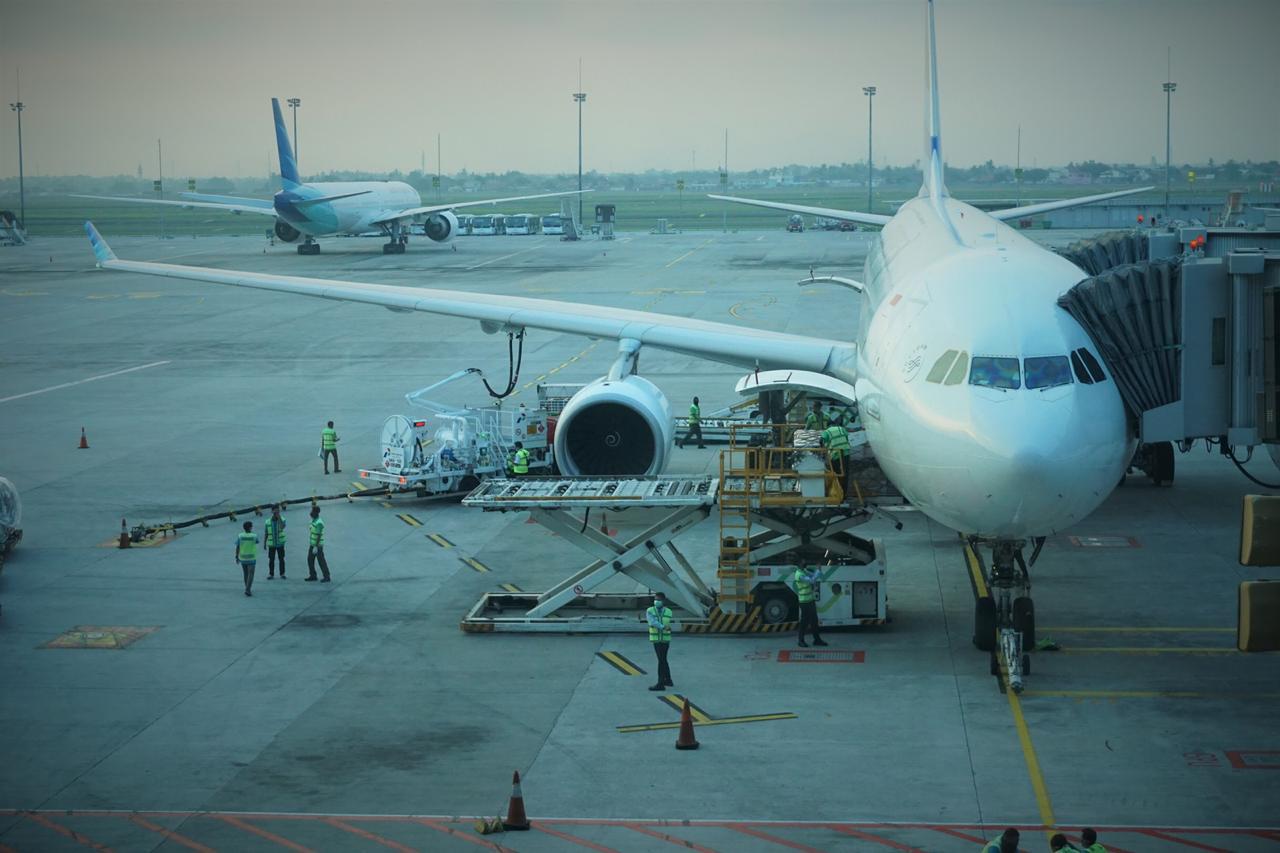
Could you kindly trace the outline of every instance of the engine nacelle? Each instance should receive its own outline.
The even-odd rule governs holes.
[[[301,236],[301,232],[282,219],[277,218],[274,227],[274,234],[281,240],[287,243],[292,243],[298,240]]]
[[[619,380],[599,379],[587,385],[573,396],[559,415],[554,442],[556,464],[565,475],[575,476],[657,475],[663,472],[673,444],[674,426],[669,401],[655,385],[642,377],[631,375]]]
[[[449,210],[429,215],[424,222],[424,232],[427,237],[436,242],[444,243],[450,241],[456,237],[458,232],[458,220],[455,214]]]

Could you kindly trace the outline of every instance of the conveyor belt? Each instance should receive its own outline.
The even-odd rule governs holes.
[[[571,478],[536,478],[530,477],[488,480],[482,483],[463,500],[463,505],[491,511],[504,511],[535,508],[548,509],[588,506],[617,507],[665,507],[710,505],[715,502],[719,484],[717,477],[705,476],[661,476],[626,478],[575,477]]]

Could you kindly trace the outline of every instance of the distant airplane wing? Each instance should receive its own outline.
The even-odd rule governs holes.
[[[1032,216],[1043,213],[1131,195],[1149,191],[1155,188],[1150,186],[1140,188],[1088,196],[1066,199],[992,211],[988,211],[988,215],[1003,221]]]
[[[836,220],[883,226],[890,221],[891,216],[785,203],[716,195],[709,195],[708,198],[796,213],[812,215]]]
[[[186,208],[214,209],[232,213],[254,213],[275,217],[277,214],[270,200],[228,197],[219,197],[226,201],[201,201],[194,198],[180,201],[129,197],[111,197],[94,195],[70,194],[74,197],[147,204],[175,206]]]
[[[418,311],[479,321],[483,330],[490,333],[531,328],[612,340],[633,339],[641,344],[746,368],[809,370],[852,382],[856,377],[856,344],[648,312],[522,297],[340,281],[118,259],[90,221],[84,223],[98,263],[101,268],[384,306],[396,311]]]
[[[411,208],[385,215],[385,218],[374,220],[375,224],[395,220],[401,220],[461,208],[471,207],[534,199],[572,195],[585,194],[594,190],[586,190],[549,193],[503,198],[481,200]]]

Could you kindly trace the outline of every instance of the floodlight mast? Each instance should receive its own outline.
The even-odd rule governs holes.
[[[21,228],[26,232],[27,226],[25,219],[25,197],[23,151],[23,141],[21,116],[25,106],[23,101],[19,100],[9,104],[12,111],[17,112],[19,167],[20,209],[20,218]]]
[[[295,161],[295,165],[298,161],[298,153],[299,149],[298,145],[297,122],[296,114],[298,108],[301,104],[300,98],[288,98],[287,103],[292,110],[293,132],[293,150]]]
[[[1163,82],[1163,90],[1166,95],[1166,182],[1164,198],[1164,218],[1167,226],[1169,219],[1171,167],[1171,95],[1176,89],[1176,82]]]
[[[868,190],[867,213],[872,212],[872,188],[873,184],[872,155],[872,134],[873,112],[872,106],[874,97],[877,92],[877,86],[872,85],[861,88],[863,92],[868,98],[868,134],[867,175]]]
[[[582,208],[582,195],[583,145],[582,114],[582,104],[586,101],[587,93],[579,92],[573,95],[574,100],[578,106],[578,185],[579,227],[581,227],[583,217]]]

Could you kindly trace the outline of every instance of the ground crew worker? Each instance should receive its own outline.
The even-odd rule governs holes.
[[[830,425],[831,421],[824,412],[821,401],[814,401],[811,411],[806,415],[805,422],[805,429],[809,430],[820,431],[824,430]]]
[[[328,421],[326,428],[322,429],[321,442],[321,453],[325,474],[329,474],[328,461],[330,454],[333,458],[335,473],[341,471],[336,446],[339,440],[335,430],[333,421]]]
[[[804,638],[807,632],[812,633],[814,646],[825,646],[829,645],[819,636],[819,624],[816,606],[816,596],[822,576],[820,567],[812,566],[807,568],[799,566],[793,575],[793,579],[800,609],[798,646],[809,647]]]
[[[235,555],[235,560],[242,567],[244,583],[244,595],[251,597],[251,588],[253,583],[256,565],[257,541],[256,535],[252,531],[252,521],[244,521],[243,526],[243,532],[237,535]]]
[[[522,442],[516,440],[514,452],[512,456],[510,468],[513,476],[527,476],[529,472],[529,460],[530,456],[529,451],[525,449]]]
[[[281,579],[286,579],[285,570],[285,561],[286,523],[280,513],[280,505],[273,506],[271,515],[265,523],[263,542],[268,551],[269,572],[268,579],[273,579],[275,570],[275,559],[279,556],[280,570],[279,574]]]
[[[820,439],[822,444],[828,448],[833,472],[839,478],[846,501],[848,500],[850,491],[851,471],[847,458],[850,448],[847,431],[845,427],[838,425],[832,425],[823,429]]]
[[[1008,828],[999,837],[990,841],[981,848],[981,853],[1017,853],[1020,840],[1020,832],[1014,828]]]
[[[646,610],[646,619],[648,623],[649,639],[653,646],[658,664],[657,683],[650,687],[650,691],[660,691],[666,687],[674,687],[667,659],[671,635],[671,623],[673,616],[671,609],[667,607],[664,593],[658,591],[654,596],[653,605]]]
[[[1084,828],[1081,832],[1084,853],[1106,853],[1106,848],[1097,841],[1097,834],[1095,830],[1091,828]]]
[[[699,398],[695,396],[689,409],[688,428],[685,436],[676,445],[681,448],[690,441],[696,431],[698,443],[698,448],[705,448],[701,425]]]
[[[324,576],[322,582],[327,583],[331,581],[330,572],[324,553],[324,522],[320,517],[320,506],[313,506],[310,513],[311,519],[309,531],[309,547],[307,559],[309,575],[305,580],[309,582],[318,580],[315,568],[317,559]]]
[[[1056,833],[1050,839],[1050,850],[1055,852],[1058,851],[1074,851],[1074,853],[1079,853],[1079,849],[1070,843],[1064,834]]]

